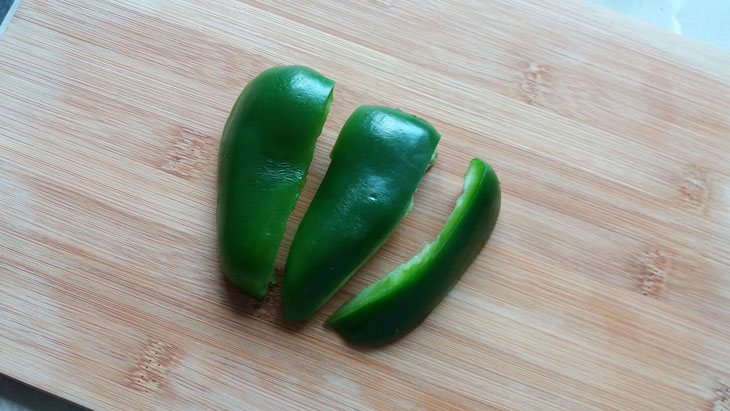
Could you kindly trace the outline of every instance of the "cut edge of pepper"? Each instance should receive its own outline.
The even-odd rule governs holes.
[[[433,153],[428,165],[426,171],[430,170],[430,169],[438,158],[438,148],[436,148]]]
[[[317,136],[317,140],[321,136],[323,129],[331,109],[331,105],[333,102],[333,98],[334,88],[336,84],[335,81],[323,76],[323,77],[331,82],[330,91],[328,96],[324,103],[323,114],[322,113],[321,124]]]

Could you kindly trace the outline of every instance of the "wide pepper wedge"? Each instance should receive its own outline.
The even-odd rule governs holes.
[[[281,295],[286,318],[290,320],[302,320],[310,317],[378,250],[408,211],[419,182],[433,159],[440,134],[424,120],[396,109],[376,106],[360,106],[347,120],[331,153],[331,163],[321,184],[299,226],[291,245],[282,282]]]
[[[352,343],[363,345],[375,345],[389,342],[409,332],[422,322],[455,285],[485,245],[497,221],[501,203],[500,184],[494,171],[480,159],[473,159],[465,176],[464,190],[443,229],[434,242],[429,244],[417,255],[362,291],[333,314],[326,322]]]
[[[262,299],[267,292],[268,284],[276,281],[273,268],[278,249],[286,228],[286,222],[304,185],[307,172],[312,159],[315,143],[322,130],[332,99],[334,82],[311,69],[299,66],[280,66],[266,70],[248,83],[238,98],[225,125],[220,146],[218,188],[217,223],[220,259],[224,272],[233,284],[257,299]]]

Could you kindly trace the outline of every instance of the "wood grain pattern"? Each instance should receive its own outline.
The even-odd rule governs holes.
[[[366,408],[577,409],[730,409],[730,149],[730,54],[576,0],[462,2],[379,0],[364,2],[175,1],[64,1],[24,0],[0,46],[0,371],[89,407],[109,409]],[[442,133],[439,159],[420,185],[413,211],[379,253],[308,324],[284,323],[276,286],[262,304],[247,298],[224,281],[216,258],[214,220],[217,145],[226,116],[243,85],[261,71],[276,64],[305,64],[337,81],[331,113],[320,138],[305,190],[292,216],[276,267],[282,268],[290,239],[328,165],[327,155],[345,118],[360,104],[392,105],[426,118]],[[345,345],[322,321],[355,293],[413,255],[438,233],[461,189],[462,176],[473,155],[491,162],[502,180],[503,211],[491,241],[455,289],[419,329],[390,346],[364,350]]]

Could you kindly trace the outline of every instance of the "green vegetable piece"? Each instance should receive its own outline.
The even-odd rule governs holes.
[[[405,215],[419,183],[432,160],[440,136],[434,128],[424,120],[396,109],[374,106],[361,106],[346,121],[331,154],[331,164],[297,231],[290,249],[281,288],[282,301],[286,318],[292,320],[302,320],[310,317],[378,250]]]
[[[352,343],[363,345],[376,345],[386,343],[404,335],[419,325],[449,292],[485,245],[497,221],[501,202],[500,185],[494,170],[480,159],[472,159],[465,177],[464,190],[453,211],[435,242],[429,244],[417,255],[362,291],[333,314],[326,322]]]
[[[305,183],[305,178],[313,156],[315,141],[320,134],[331,104],[334,82],[311,69],[299,66],[281,66],[266,70],[248,83],[237,100],[225,125],[220,146],[219,162],[217,224],[221,265],[226,275],[234,285],[257,299],[262,299],[267,292],[268,284],[276,281],[272,268],[285,231],[287,220]]]

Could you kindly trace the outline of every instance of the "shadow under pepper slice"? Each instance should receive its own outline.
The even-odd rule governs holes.
[[[265,297],[270,282],[276,282],[273,267],[279,246],[285,232],[287,220],[304,185],[307,172],[312,159],[315,143],[322,130],[332,99],[334,82],[311,69],[299,66],[281,66],[266,70],[248,83],[237,100],[225,125],[220,146],[219,161],[217,223],[221,264],[226,275],[238,288],[258,299]]]
[[[331,164],[294,237],[287,260],[281,292],[285,316],[291,320],[302,320],[310,317],[378,250],[408,211],[418,184],[432,161],[440,136],[434,128],[424,120],[396,109],[374,106],[362,106],[357,109],[346,122],[331,153]]]
[[[394,340],[410,331],[422,322],[454,286],[482,249],[492,232],[498,217],[501,201],[499,182],[495,173],[487,164],[478,159],[473,159],[465,176],[464,190],[443,229],[434,242],[429,244],[417,255],[362,291],[344,305],[327,320],[326,324],[333,327],[350,342],[363,345],[376,345]]]

